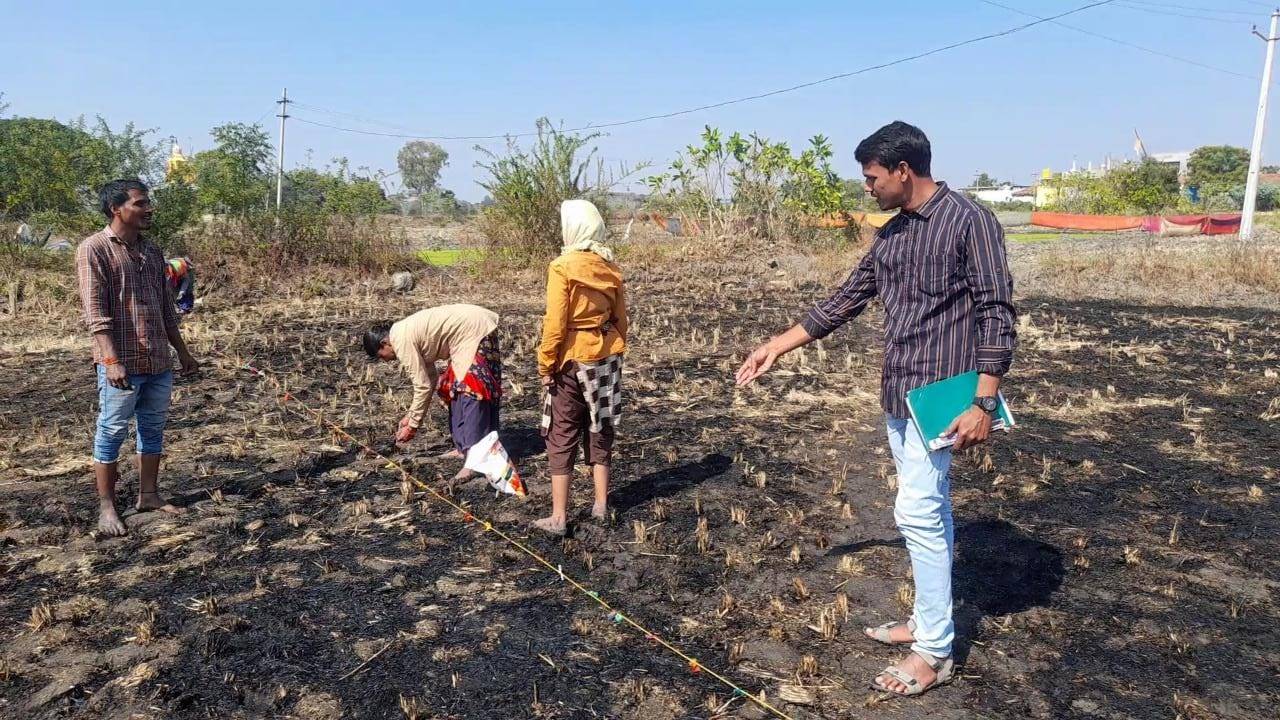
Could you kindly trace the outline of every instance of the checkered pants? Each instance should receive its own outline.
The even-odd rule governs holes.
[[[587,430],[592,433],[602,433],[605,428],[616,430],[622,415],[622,377],[623,355],[616,354],[595,362],[575,362],[574,374],[589,411],[590,423]],[[549,393],[544,398],[541,425],[544,436],[550,428],[552,421],[552,399]]]

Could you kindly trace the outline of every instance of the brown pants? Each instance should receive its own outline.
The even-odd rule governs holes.
[[[555,377],[549,391],[551,399],[551,424],[545,435],[545,440],[550,472],[554,475],[571,475],[577,458],[578,445],[582,444],[587,464],[610,466],[614,437],[613,427],[605,426],[600,433],[590,433],[590,410],[575,374],[575,367],[571,365]]]

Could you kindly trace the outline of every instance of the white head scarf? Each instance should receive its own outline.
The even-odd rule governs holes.
[[[597,208],[587,200],[575,199],[561,202],[561,224],[563,240],[562,254],[577,251],[587,251],[595,253],[607,262],[613,262],[614,256],[612,250],[603,244],[605,237],[605,223]]]

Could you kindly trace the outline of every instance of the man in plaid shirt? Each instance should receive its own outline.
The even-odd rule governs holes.
[[[115,489],[119,476],[116,462],[131,419],[136,417],[139,488],[136,510],[181,511],[163,500],[157,491],[159,466],[163,450],[163,434],[173,383],[169,345],[177,351],[183,376],[195,373],[198,367],[180,335],[175,309],[164,274],[165,262],[161,251],[141,234],[152,225],[153,210],[146,185],[137,180],[115,180],[100,189],[100,208],[110,223],[76,247],[76,268],[85,324],[92,334],[100,406],[94,441],[95,480],[100,503],[99,531],[105,535],[120,536],[126,532],[115,506]]]
[[[911,618],[864,629],[868,638],[884,644],[910,646],[911,652],[900,662],[885,669],[870,683],[875,689],[909,697],[950,681],[955,669],[952,653],[954,630],[951,576],[954,533],[949,477],[952,453],[988,440],[1001,380],[1011,367],[1016,341],[1016,311],[1002,228],[991,211],[931,177],[931,145],[921,129],[899,121],[883,127],[857,145],[854,158],[861,164],[867,189],[882,210],[900,210],[877,234],[867,254],[836,293],[812,308],[801,322],[752,351],[735,376],[739,386],[748,384],[770,369],[779,356],[829,334],[863,311],[876,296],[884,303],[884,365],[880,390],[889,442],[898,475],[894,516],[911,559],[915,599]],[[969,371],[978,372],[977,391],[971,407],[954,419],[947,433],[954,436],[955,446],[932,451],[910,417],[905,396],[910,390]]]

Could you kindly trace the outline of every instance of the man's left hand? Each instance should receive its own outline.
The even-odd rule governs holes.
[[[991,416],[979,407],[974,406],[955,419],[946,430],[945,435],[955,435],[955,443],[952,450],[960,451],[983,442],[987,439],[990,433],[992,422]]]

